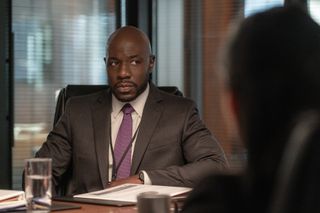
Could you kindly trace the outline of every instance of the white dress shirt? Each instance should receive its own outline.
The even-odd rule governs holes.
[[[137,130],[138,132],[138,127],[140,123],[142,116],[144,108],[149,92],[149,85],[148,83],[147,87],[144,92],[139,95],[136,99],[130,102],[123,102],[119,101],[112,93],[112,101],[111,124],[111,134],[112,146],[109,145],[109,174],[108,181],[111,182],[112,178],[113,160],[112,155],[112,147],[115,148],[115,143],[118,132],[123,118],[123,113],[121,110],[126,103],[130,103],[134,110],[135,111],[131,113],[133,125],[132,130],[132,137]],[[144,174],[144,184],[151,184],[151,182],[146,172],[142,171]],[[135,139],[132,144],[132,148],[131,157],[132,158],[134,150],[136,140],[136,136]]]

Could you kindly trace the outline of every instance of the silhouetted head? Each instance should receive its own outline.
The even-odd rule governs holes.
[[[107,44],[106,63],[108,78],[108,82],[114,95],[115,95],[118,100],[125,102],[132,101],[145,90],[149,80],[149,75],[154,67],[155,59],[151,52],[150,41],[144,32],[132,26],[125,26],[115,31],[109,38]]]
[[[234,96],[240,131],[247,146],[249,166],[259,178],[267,180],[275,172],[293,122],[296,116],[307,109],[320,109],[320,27],[304,10],[293,6],[272,9],[252,16],[244,20],[235,34],[228,53],[228,66],[230,86]],[[266,183],[265,187],[269,187]]]

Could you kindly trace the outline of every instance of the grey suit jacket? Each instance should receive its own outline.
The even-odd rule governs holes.
[[[226,164],[225,155],[218,143],[200,119],[194,102],[188,99],[172,95],[161,91],[150,83],[150,92],[146,102],[132,158],[131,175],[136,174],[141,170],[145,170],[149,176],[153,184],[158,185],[187,186],[193,187],[201,177],[214,170],[224,168]],[[109,89],[98,93],[71,98],[67,105],[66,110],[55,127],[49,134],[47,140],[38,152],[36,157],[49,157],[53,159],[53,188],[59,185],[65,172],[71,168],[71,188],[67,194],[74,194],[103,189],[107,187],[108,167],[108,156],[110,128],[111,100],[111,93]]]

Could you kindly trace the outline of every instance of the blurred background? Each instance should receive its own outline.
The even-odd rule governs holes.
[[[239,139],[232,115],[225,105],[224,99],[225,95],[221,75],[221,57],[224,43],[234,23],[249,15],[275,6],[293,3],[298,3],[308,11],[319,24],[320,22],[320,0],[207,0],[2,0],[0,4],[0,92],[1,96],[0,101],[0,188],[21,189],[21,177],[24,159],[32,157],[36,151],[46,139],[47,134],[52,128],[57,95],[60,89],[69,84],[106,84],[107,80],[104,62],[106,39],[116,28],[125,25],[138,26],[149,35],[154,53],[157,57],[156,67],[153,72],[152,79],[158,86],[177,86],[186,96],[196,100],[202,119],[220,142],[225,151],[232,169],[242,169],[246,161],[246,151]]]

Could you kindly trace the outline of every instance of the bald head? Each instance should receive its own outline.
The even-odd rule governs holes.
[[[130,26],[125,26],[115,31],[109,38],[107,43],[106,68],[107,66],[108,81],[113,93],[117,99],[123,102],[130,102],[139,96],[147,87],[150,73],[151,73],[154,66],[155,58],[151,53],[151,49],[150,42],[146,34],[137,28]]]
[[[110,46],[111,46],[115,43],[122,42],[133,42],[139,45],[144,48],[144,51],[149,55],[153,54],[152,53],[150,42],[150,41],[147,35],[141,30],[133,26],[125,26],[118,29],[110,35],[110,36],[107,42],[107,54],[108,54]]]

